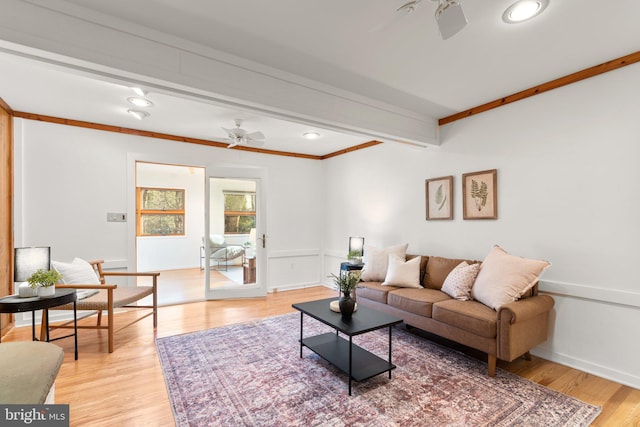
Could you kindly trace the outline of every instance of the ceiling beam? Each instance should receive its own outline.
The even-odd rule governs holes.
[[[533,96],[592,77],[612,71],[635,63],[640,62],[640,50],[633,53],[565,76],[522,91],[458,113],[439,119],[438,123],[440,126],[496,108]]]

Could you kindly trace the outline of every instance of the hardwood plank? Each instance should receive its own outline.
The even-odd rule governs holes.
[[[156,352],[155,338],[190,332],[263,318],[293,312],[292,303],[336,296],[336,291],[320,286],[274,293],[262,298],[198,302],[160,307],[158,329],[153,333],[150,317],[116,333],[115,353],[107,353],[106,331],[79,330],[79,361],[73,360],[73,339],[55,341],[65,349],[65,359],[56,382],[56,403],[70,403],[71,426],[136,426],[143,425],[166,426],[175,425],[162,372]],[[531,362],[521,359],[508,363],[500,361],[498,367],[593,404],[602,406],[604,410],[593,426],[631,426],[640,424],[640,390],[635,389],[533,356]],[[2,341],[30,340],[30,327],[13,329]],[[136,311],[117,313],[115,325],[127,323],[143,313]],[[81,322],[94,322],[95,318],[85,318]]]

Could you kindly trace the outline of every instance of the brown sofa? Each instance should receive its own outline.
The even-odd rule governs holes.
[[[462,262],[476,263],[476,261],[429,256],[421,256],[420,269],[420,283],[423,288],[407,288],[383,285],[379,282],[361,282],[356,294],[358,303],[402,318],[406,324],[487,353],[488,357],[488,373],[492,378],[495,374],[496,362],[498,358],[510,362],[522,355],[530,361],[529,350],[546,340],[548,335],[549,314],[554,304],[554,300],[550,296],[537,294],[537,284],[525,295],[516,301],[502,306],[497,311],[477,301],[462,301],[453,299],[440,290],[449,272]],[[408,261],[417,255],[407,255]]]

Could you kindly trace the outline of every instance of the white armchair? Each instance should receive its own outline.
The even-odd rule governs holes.
[[[205,256],[204,236],[203,239],[203,245],[201,246],[200,263],[200,268],[204,270],[203,260],[208,259],[210,263],[215,263],[215,265],[209,264],[217,270],[222,270],[226,271],[228,262],[244,255],[245,251],[244,247],[239,245],[227,245],[223,236],[215,234],[209,236],[209,256]]]

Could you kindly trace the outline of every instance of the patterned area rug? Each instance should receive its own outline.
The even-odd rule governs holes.
[[[386,373],[360,383],[354,381],[353,396],[348,396],[346,376],[305,347],[303,357],[299,358],[300,313],[292,313],[255,322],[218,328],[187,334],[156,339],[156,343],[177,426],[470,426],[587,426],[596,418],[601,409],[499,369],[493,379],[486,376],[486,363],[397,328],[393,332],[393,363],[397,365],[390,381]],[[355,343],[386,359],[389,333],[385,330],[368,333],[354,338]],[[326,326],[305,315],[305,336],[330,331]]]

